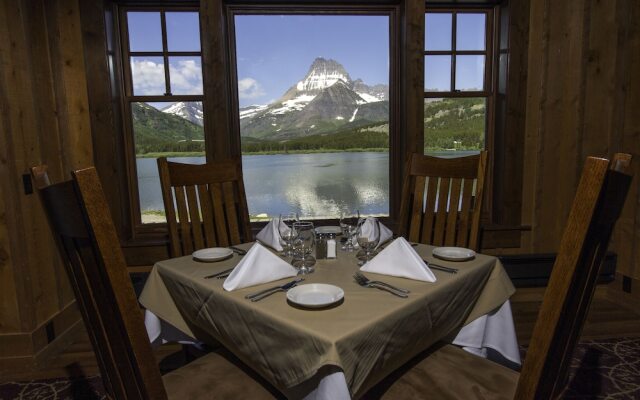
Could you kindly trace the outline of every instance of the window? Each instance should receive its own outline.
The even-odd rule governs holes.
[[[338,218],[342,210],[363,215],[389,216],[390,136],[390,16],[377,14],[343,15],[260,14],[236,13],[233,19],[235,46],[238,118],[247,201],[252,221],[271,218],[281,213],[295,211],[304,219],[323,219]]]
[[[424,79],[425,84],[424,117],[424,153],[448,157],[462,156],[475,153],[485,148],[487,141],[489,121],[492,117],[493,96],[491,87],[492,25],[492,13],[487,10],[427,10],[425,17]]]
[[[132,208],[133,220],[143,224],[166,221],[160,187],[156,158],[160,156],[179,158],[180,162],[204,163],[203,96],[202,64],[200,43],[199,16],[197,10],[182,8],[123,8],[120,15],[121,41],[124,76],[124,114],[129,171],[136,171],[129,179],[132,196],[135,200]]]

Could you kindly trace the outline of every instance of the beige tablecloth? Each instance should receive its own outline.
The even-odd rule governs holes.
[[[223,280],[202,278],[207,275],[229,268],[239,261],[239,256],[217,263],[199,263],[188,256],[159,262],[154,266],[139,301],[159,317],[191,336],[206,341],[213,337],[286,394],[312,377],[323,367],[332,366],[342,369],[352,394],[360,393],[414,356],[439,340],[456,332],[460,327],[502,305],[515,290],[499,261],[494,257],[479,255],[472,261],[454,263],[438,260],[438,264],[459,268],[457,275],[434,270],[438,282],[429,283],[372,274],[368,274],[412,291],[408,299],[399,298],[383,291],[358,286],[351,276],[358,268],[353,253],[339,252],[337,260],[318,260],[315,273],[307,276],[304,283],[330,283],[344,288],[345,300],[335,307],[321,310],[303,310],[288,304],[282,292],[255,303],[245,300],[244,295],[275,285],[273,282],[228,293],[222,289]],[[426,259],[436,261],[431,256],[432,247],[421,245],[415,249]]]

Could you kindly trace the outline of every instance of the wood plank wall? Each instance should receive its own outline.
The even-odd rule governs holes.
[[[523,252],[554,252],[559,242],[585,158],[589,155],[609,157],[616,152],[628,152],[634,155],[634,180],[622,217],[614,234],[612,249],[619,254],[618,272],[632,280],[640,280],[640,112],[640,35],[638,27],[640,16],[640,3],[636,0],[583,0],[561,1],[531,0],[528,75],[522,212],[523,224],[531,225],[532,231],[523,234]]]
[[[42,163],[49,164],[52,181],[69,178],[68,171],[93,164],[93,154],[85,70],[81,40],[79,5],[78,0],[28,1],[28,0],[0,2],[0,180],[2,189],[0,193],[0,370],[11,367],[12,362],[36,362],[56,344],[62,343],[70,328],[78,327],[79,315],[75,309],[75,301],[57,252],[37,195],[25,194],[24,179],[31,166]]]

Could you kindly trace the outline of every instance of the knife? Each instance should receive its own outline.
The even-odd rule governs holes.
[[[268,296],[277,292],[283,291],[285,292],[291,288],[297,285],[299,282],[304,281],[304,278],[298,278],[294,280],[281,286],[277,286],[267,289],[261,291],[253,294],[246,295],[245,298],[250,300],[254,302],[258,301]]]
[[[228,246],[228,248],[235,252],[239,255],[241,256],[246,254],[247,252],[246,250],[233,246]]]
[[[455,274],[458,272],[458,269],[443,266],[431,263],[428,260],[424,259],[423,260],[426,264],[428,268],[442,271]]]
[[[227,269],[217,273],[203,277],[205,279],[209,279],[224,275],[226,274],[226,275],[230,274],[230,272],[236,267],[232,267],[232,268]]]

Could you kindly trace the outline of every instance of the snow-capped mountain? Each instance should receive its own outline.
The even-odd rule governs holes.
[[[301,80],[294,84],[277,100],[267,105],[254,105],[240,109],[240,121],[241,135],[246,137],[280,139],[330,132],[343,127],[355,127],[378,122],[388,122],[388,85],[380,85],[368,86],[360,79],[353,81],[349,74],[341,64],[334,60],[319,57],[314,60],[307,73]],[[161,111],[176,115],[202,126],[202,104],[198,102],[178,102]]]
[[[202,102],[176,102],[161,110],[162,112],[179,116],[190,121],[191,122],[201,126],[203,126],[203,115]]]
[[[348,73],[340,63],[332,59],[316,58],[304,78],[289,88],[281,98],[258,111],[256,106],[242,109],[240,117],[242,136],[261,138],[285,138],[303,136],[334,131],[343,126],[357,126],[377,122],[388,121],[388,87],[384,85],[368,86],[360,79],[353,81]]]

